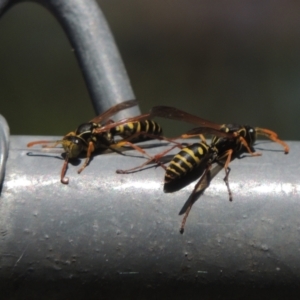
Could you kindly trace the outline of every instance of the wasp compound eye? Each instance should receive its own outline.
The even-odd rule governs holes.
[[[78,157],[83,150],[84,150],[85,144],[83,140],[75,136],[68,136],[64,139],[63,146],[64,150],[65,150],[69,158],[74,158]]]

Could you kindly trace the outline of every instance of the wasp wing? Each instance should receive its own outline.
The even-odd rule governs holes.
[[[181,209],[179,213],[179,215],[185,214],[189,208],[190,211],[191,206],[199,199],[204,192],[209,186],[211,181],[224,167],[225,166],[221,164],[217,164],[213,169],[207,168],[207,169],[201,177],[200,179],[195,186],[191,194]]]
[[[150,118],[150,114],[148,112],[147,114],[143,114],[138,116],[133,117],[124,119],[119,121],[115,122],[102,126],[99,128],[95,129],[94,133],[98,133],[105,132],[111,129],[124,124],[127,123],[139,121],[145,120]]]
[[[177,120],[182,121],[183,121],[204,127],[212,128],[216,130],[220,130],[221,126],[220,124],[217,124],[199,117],[188,113],[182,110],[178,109],[174,107],[164,106],[154,106],[150,111],[151,118],[152,117],[160,117]]]
[[[216,135],[217,136],[231,139],[236,137],[236,133],[232,133],[221,131],[217,129],[209,127],[197,127],[195,128],[194,128],[181,135],[179,138],[191,138],[205,133],[208,134]]]
[[[130,108],[139,104],[137,100],[129,100],[118,104],[112,107],[103,113],[99,115],[90,121],[90,122],[97,123],[102,123],[103,121],[108,119],[115,114],[125,109]]]

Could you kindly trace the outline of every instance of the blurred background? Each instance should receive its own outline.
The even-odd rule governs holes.
[[[168,105],[175,106],[220,124],[233,122],[268,128],[277,132],[283,140],[299,140],[300,80],[300,2],[283,0],[271,1],[222,1],[198,0],[180,1],[98,0],[111,28],[128,73],[137,99],[143,112],[147,111],[154,105]],[[8,121],[12,134],[49,135],[63,135],[74,129],[80,124],[94,117],[94,113],[85,84],[70,44],[56,19],[43,7],[37,4],[27,2],[14,6],[0,20],[0,112]],[[190,127],[175,121],[165,127],[166,135],[174,135]]]

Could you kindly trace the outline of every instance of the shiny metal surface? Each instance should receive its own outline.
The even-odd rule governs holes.
[[[41,4],[54,14],[64,29],[69,39],[79,63],[85,79],[91,98],[94,108],[97,114],[105,111],[112,106],[118,103],[128,100],[135,99],[128,76],[112,35],[105,18],[95,0],[34,0],[34,2]],[[0,0],[0,16],[13,5],[27,0]],[[139,107],[134,107],[126,111],[119,113],[117,119],[128,117],[140,114]]]
[[[249,299],[254,296],[261,300],[265,292],[274,299],[281,299],[299,287],[300,271],[299,251],[300,239],[300,195],[298,154],[300,150],[300,143],[290,142],[290,155],[284,155],[279,146],[273,143],[259,141],[255,150],[263,152],[263,156],[237,159],[231,163],[230,184],[233,194],[233,202],[229,202],[227,190],[223,181],[224,171],[218,174],[204,194],[195,204],[189,216],[184,235],[179,234],[181,218],[178,213],[193,188],[194,183],[173,194],[163,194],[163,180],[164,172],[162,168],[153,168],[127,175],[116,174],[115,169],[129,168],[144,162],[135,151],[126,151],[127,157],[112,153],[95,156],[88,167],[81,174],[77,174],[78,165],[70,165],[68,171],[69,185],[60,184],[59,173],[63,162],[58,154],[46,153],[33,149],[26,149],[27,142],[45,138],[35,137],[12,136],[2,192],[0,209],[1,255],[0,284],[2,291],[7,289],[15,296],[25,295],[38,297],[46,293],[48,299],[65,299],[64,297],[99,299],[100,295],[110,298],[121,297],[127,299],[153,299],[171,295],[175,299],[185,297],[208,299],[212,297],[226,299]],[[141,145],[149,146],[156,145],[147,149],[152,155],[165,149],[166,142],[151,141]]]
[[[3,180],[4,179],[6,162],[8,154],[9,146],[9,128],[7,123],[5,119],[1,114],[0,117],[0,194]]]

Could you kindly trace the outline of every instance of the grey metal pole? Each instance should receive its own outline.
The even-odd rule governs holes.
[[[51,11],[58,20],[64,29],[70,41],[76,55],[87,85],[96,113],[99,114],[116,104],[128,100],[135,99],[127,74],[114,40],[104,16],[96,2],[93,0],[33,0],[37,3],[40,3]],[[24,2],[26,0],[0,0],[0,16],[13,5],[20,2]],[[116,119],[120,119],[140,114],[139,107],[134,107],[118,114]]]
[[[8,156],[9,146],[9,128],[7,123],[5,119],[1,114],[0,117],[0,195],[1,193],[2,183],[4,179],[5,173],[6,161]]]
[[[77,174],[78,165],[70,165],[68,171],[69,185],[60,184],[60,169],[63,162],[58,154],[42,152],[24,147],[28,142],[42,137],[20,137],[12,136],[5,180],[3,185],[0,210],[1,256],[0,281],[1,293],[8,289],[13,297],[59,299],[73,298],[77,299],[126,298],[131,299],[178,298],[207,299],[217,298],[234,299],[262,299],[265,294],[274,299],[292,299],[292,293],[299,289],[300,269],[299,250],[300,240],[299,227],[300,204],[299,165],[298,161],[300,148],[299,142],[290,142],[290,155],[284,155],[274,143],[259,141],[256,150],[264,152],[262,157],[248,157],[231,162],[230,185],[233,192],[233,202],[229,202],[227,190],[223,181],[224,171],[218,174],[204,194],[195,204],[189,216],[184,235],[179,234],[181,218],[177,214],[191,192],[194,184],[172,194],[163,194],[163,180],[164,172],[162,168],[153,168],[127,175],[115,174],[116,169],[133,167],[145,161],[134,151],[126,152],[127,157],[114,153],[95,156],[88,167],[81,174]],[[152,155],[166,148],[166,142],[151,141],[143,144]]]

